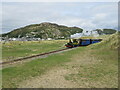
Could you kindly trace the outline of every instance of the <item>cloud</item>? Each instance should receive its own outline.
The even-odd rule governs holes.
[[[2,2],[118,2],[120,0],[5,0]]]
[[[107,14],[105,13],[99,13],[97,14],[92,18],[99,21],[100,20],[104,20],[107,16]]]
[[[117,7],[117,3],[111,3],[107,2],[107,3],[87,2],[88,3],[82,2],[76,3],[75,1],[74,3],[68,2],[57,3],[53,2],[42,2],[36,3],[21,2],[17,3],[13,2],[4,2],[3,5],[3,13],[2,11],[3,19],[3,33],[8,32],[16,28],[22,27],[31,24],[33,24],[45,22],[51,22],[63,25],[72,26],[76,26],[82,28],[86,30],[92,30],[98,28],[113,28],[117,27],[117,22],[118,16]]]

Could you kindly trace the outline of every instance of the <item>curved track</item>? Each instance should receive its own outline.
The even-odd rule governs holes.
[[[65,48],[63,49],[57,50],[49,52],[39,54],[30,56],[17,59],[11,60],[12,61],[1,62],[0,65],[3,65],[12,63],[25,60],[37,57],[51,54],[55,53],[69,49],[71,48]]]

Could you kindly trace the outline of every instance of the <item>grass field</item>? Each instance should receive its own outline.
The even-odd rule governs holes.
[[[66,42],[67,44],[67,40],[55,40],[51,41],[29,41],[25,42],[19,41],[12,41],[2,45],[2,60],[5,61],[11,60],[14,59],[23,57],[32,55],[46,52],[59,49],[64,48],[65,48],[64,45]]]
[[[31,79],[29,78],[34,78],[38,76],[44,75],[47,72],[51,70],[55,67],[62,67],[66,70],[70,71],[71,72],[63,76],[65,80],[70,81],[71,81],[77,84],[78,87],[75,88],[117,88],[118,86],[118,53],[117,49],[118,48],[113,48],[113,44],[116,47],[117,47],[117,41],[113,43],[111,39],[111,38],[115,40],[117,39],[116,35],[114,36],[115,35],[111,36],[107,39],[106,40],[101,42],[101,43],[94,44],[86,47],[82,47],[76,48],[72,50],[64,52],[58,54],[54,54],[48,57],[44,58],[38,59],[11,67],[5,68],[2,71],[3,79],[3,83],[2,87],[5,88],[14,88],[19,87],[20,83],[24,81]],[[55,82],[54,80],[53,84]]]
[[[47,70],[52,69],[52,67],[59,65],[64,62],[70,61],[68,57],[69,57],[69,53],[70,53],[70,55],[74,54],[74,51],[70,51],[70,52],[64,52],[64,55],[57,54],[49,56],[50,57],[34,60],[27,63],[25,63],[21,65],[19,65],[15,67],[11,67],[3,69],[2,74],[3,72],[3,87],[17,87],[16,83],[17,84],[19,82],[21,82],[21,80],[25,80],[30,77],[34,77],[42,74]]]
[[[94,48],[94,49],[90,47],[88,47],[83,50],[87,50],[79,53],[79,54],[74,55],[74,57],[72,58],[74,62],[73,62],[69,65],[65,66],[68,68],[70,68],[69,66],[73,67],[73,72],[72,73],[65,76],[66,80],[74,81],[74,82],[78,83],[79,86],[81,86],[81,88],[117,88],[118,86],[118,51],[116,50],[110,50],[110,48]],[[74,72],[74,71],[75,69],[77,72],[78,73]],[[75,63],[80,63],[78,64]],[[76,64],[73,64],[74,63]]]

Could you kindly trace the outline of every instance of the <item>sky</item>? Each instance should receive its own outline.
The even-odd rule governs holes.
[[[118,3],[116,2],[2,2],[2,12],[0,12],[1,15],[2,13],[2,33],[6,33],[11,31],[14,29],[26,26],[26,25],[35,24],[39,24],[43,22],[47,22],[56,23],[60,25],[64,25],[72,27],[74,26],[82,28],[85,30],[89,30],[101,29],[106,28],[117,29],[118,25]]]

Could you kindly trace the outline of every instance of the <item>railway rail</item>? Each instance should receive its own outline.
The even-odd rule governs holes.
[[[63,49],[57,50],[48,52],[35,55],[30,56],[17,59],[11,60],[12,61],[1,62],[0,65],[3,65],[13,63],[20,61],[21,61],[25,60],[30,59],[41,56],[53,54],[61,51],[64,51],[71,48],[65,48]]]

